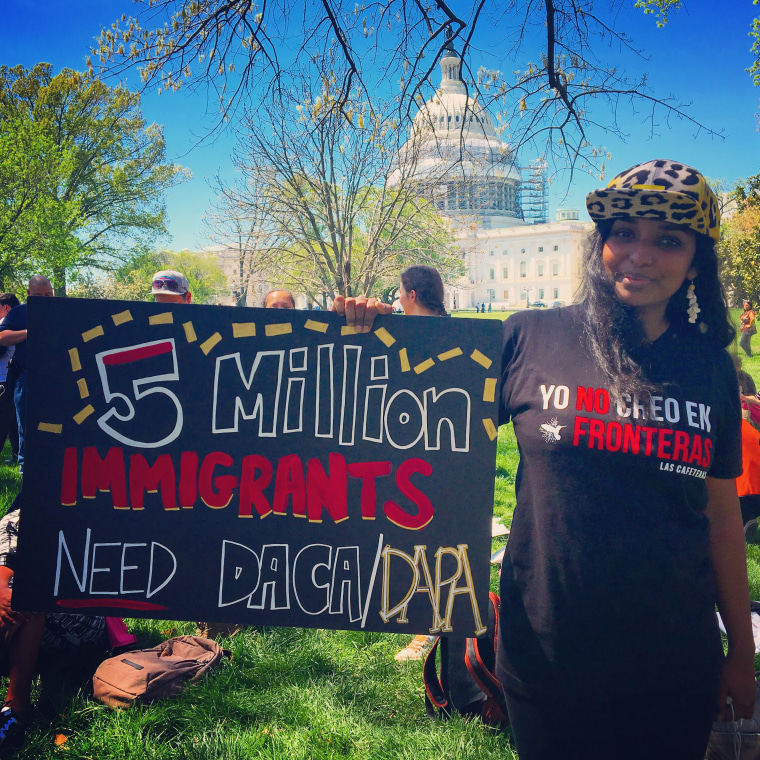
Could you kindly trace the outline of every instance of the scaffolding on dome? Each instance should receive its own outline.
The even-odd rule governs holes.
[[[540,224],[548,222],[547,163],[542,157],[533,161],[526,167],[520,167],[523,178],[520,189],[520,204],[522,209],[524,221],[529,224]]]

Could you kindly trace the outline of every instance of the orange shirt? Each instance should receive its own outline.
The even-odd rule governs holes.
[[[760,495],[760,433],[747,421],[742,419],[741,433],[742,439],[742,473],[736,480],[737,492],[739,496]]]

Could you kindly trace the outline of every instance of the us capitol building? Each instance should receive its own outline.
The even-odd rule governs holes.
[[[557,210],[556,221],[547,224],[546,169],[542,160],[520,169],[516,152],[500,138],[489,113],[476,99],[469,97],[461,73],[461,60],[449,41],[441,59],[441,85],[432,98],[419,109],[411,128],[409,138],[397,155],[397,169],[387,178],[390,186],[411,180],[421,194],[434,202],[439,213],[451,222],[467,273],[459,282],[446,286],[446,309],[471,308],[482,304],[493,309],[523,307],[539,301],[548,306],[570,303],[579,285],[583,243],[593,224],[579,221],[577,209]],[[216,255],[233,291],[240,257],[234,245],[203,249]],[[271,286],[262,275],[250,283],[247,305],[261,305],[263,295]],[[308,308],[306,295],[294,292],[297,308]],[[234,299],[226,296],[221,303],[234,303]]]
[[[469,308],[482,303],[495,309],[519,307],[538,301],[550,306],[557,302],[564,305],[571,302],[579,284],[583,243],[593,224],[578,221],[578,211],[573,209],[558,210],[555,222],[547,223],[546,168],[540,160],[521,170],[515,151],[499,137],[490,114],[476,100],[468,96],[465,84],[461,77],[461,59],[449,42],[441,60],[441,85],[432,98],[421,107],[413,122],[409,139],[399,153],[399,167],[394,174],[411,176],[422,194],[434,202],[440,214],[451,221],[459,247],[463,253],[467,274],[460,283],[446,288],[446,308]]]

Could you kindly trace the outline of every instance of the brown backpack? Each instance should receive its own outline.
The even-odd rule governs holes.
[[[150,649],[130,651],[108,659],[101,663],[93,677],[94,697],[113,708],[125,708],[136,702],[144,703],[172,696],[180,692],[186,684],[196,682],[212,668],[219,665],[225,655],[230,657],[230,652],[221,648],[215,641],[197,636],[182,636],[169,639]]]

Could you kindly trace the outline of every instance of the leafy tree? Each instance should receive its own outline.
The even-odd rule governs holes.
[[[165,163],[165,144],[160,126],[147,125],[140,111],[140,95],[121,87],[111,88],[87,75],[67,69],[53,76],[51,64],[40,63],[31,68],[0,66],[0,145],[9,147],[0,160],[0,177],[5,163],[22,167],[20,187],[4,185],[2,192],[17,210],[0,221],[0,275],[12,266],[16,276],[23,278],[33,269],[51,274],[58,294],[66,295],[67,273],[80,266],[112,267],[126,248],[148,243],[165,231],[164,191],[184,179],[181,167]]]
[[[450,35],[465,60],[481,26],[492,24],[504,30],[504,51],[519,67],[515,72],[469,71],[469,93],[498,106],[501,126],[515,147],[536,139],[557,163],[603,173],[606,151],[590,142],[587,129],[593,124],[618,135],[617,107],[628,102],[646,107],[650,119],[675,113],[696,124],[674,99],[651,95],[645,77],[633,79],[620,69],[620,51],[639,53],[620,24],[618,13],[626,0],[611,0],[607,7],[592,0],[526,0],[520,3],[501,0],[478,0],[459,9],[444,0],[385,0],[361,5],[349,0],[252,3],[248,0],[205,1],[189,0],[147,0],[142,11],[103,30],[93,51],[95,60],[112,75],[137,65],[145,85],[174,92],[184,84],[206,84],[218,97],[221,120],[229,119],[245,102],[261,102],[283,89],[282,76],[338,52],[340,74],[331,77],[335,100],[347,119],[356,96],[371,101],[380,80],[399,81],[398,117],[403,122],[417,103],[433,92],[430,77]],[[661,25],[681,4],[681,0],[638,0],[637,6],[653,14]]]
[[[396,284],[400,270],[412,263],[429,263],[441,269],[443,275],[459,276],[462,272],[462,257],[450,250],[451,232],[436,212],[432,202],[418,194],[411,162],[399,168],[395,141],[404,138],[393,124],[393,114],[382,114],[382,104],[358,99],[342,105],[332,92],[334,81],[329,63],[316,62],[316,73],[283,78],[283,88],[249,115],[247,134],[236,152],[235,161],[241,180],[233,186],[221,185],[226,208],[234,213],[230,220],[247,219],[260,235],[257,244],[259,265],[270,283],[306,293],[312,302],[321,303],[328,297],[375,292],[377,288]]]
[[[0,240],[0,289],[6,290],[21,282],[29,255],[36,250],[39,237],[39,222],[43,220],[49,222],[55,214],[66,216],[73,212],[72,204],[55,204],[51,201],[52,191],[56,184],[59,171],[68,164],[68,156],[60,152],[42,127],[27,116],[14,116],[0,121]]]
[[[760,173],[738,183],[733,193],[737,208],[721,226],[721,240],[720,251],[722,275],[732,297],[733,305],[740,305],[744,299],[751,299],[756,305],[760,300],[760,234]]]

